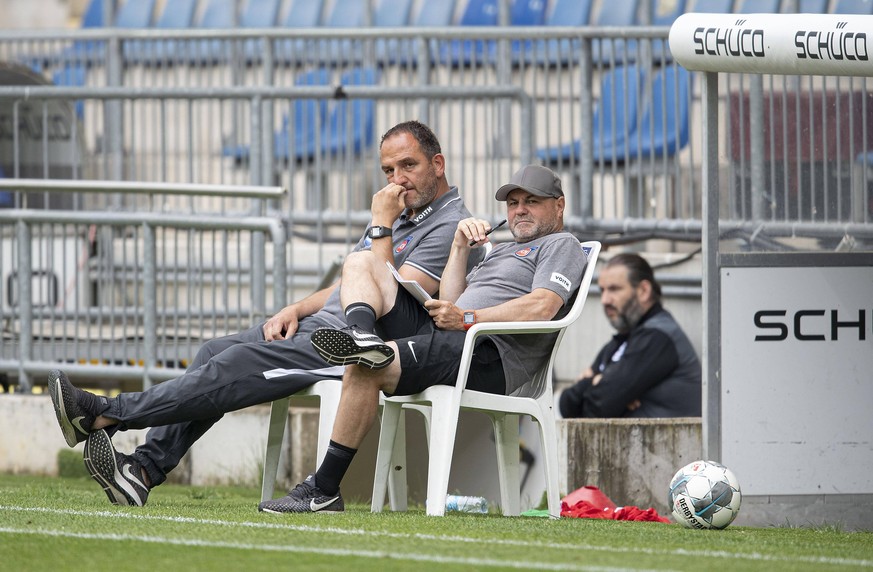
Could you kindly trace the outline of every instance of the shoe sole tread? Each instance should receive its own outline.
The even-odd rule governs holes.
[[[138,495],[132,495],[124,490],[117,481],[123,478],[119,470],[114,450],[105,431],[99,431],[90,435],[85,444],[84,463],[91,476],[103,489],[112,504],[131,506],[142,506],[143,504]],[[130,497],[136,496],[136,499]]]
[[[360,347],[349,334],[336,330],[325,329],[314,332],[311,338],[311,343],[321,357],[330,364],[339,366],[354,365],[360,365],[373,369],[380,369],[388,366],[393,360],[395,356],[393,349],[385,343],[375,343],[365,348]]]

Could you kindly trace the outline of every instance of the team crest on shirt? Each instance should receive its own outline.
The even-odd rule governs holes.
[[[414,237],[412,235],[408,235],[402,242],[396,246],[394,250],[395,254],[399,254],[405,250]]]
[[[515,257],[522,258],[526,257],[539,248],[538,246],[532,246],[521,249],[515,252]]]

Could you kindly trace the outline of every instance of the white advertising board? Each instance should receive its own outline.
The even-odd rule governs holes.
[[[790,14],[716,14],[686,13],[678,18],[671,27],[669,39],[671,53],[677,62],[688,70],[725,72],[863,76],[873,76],[873,16],[866,15]]]
[[[873,494],[873,267],[721,267],[721,460],[738,475],[745,495]]]

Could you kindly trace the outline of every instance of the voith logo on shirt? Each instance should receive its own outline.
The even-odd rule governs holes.
[[[426,209],[412,219],[412,223],[418,224],[433,212],[433,206],[429,205]]]
[[[550,280],[555,283],[562,287],[569,292],[572,285],[570,280],[565,276],[554,271],[551,275]]]

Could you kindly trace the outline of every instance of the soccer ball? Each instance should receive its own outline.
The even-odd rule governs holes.
[[[699,460],[685,466],[676,473],[670,483],[667,504],[672,510],[672,516],[679,523],[689,528],[706,529],[723,529],[733,521],[739,512],[742,497],[738,480],[731,470],[720,464],[710,461]]]

